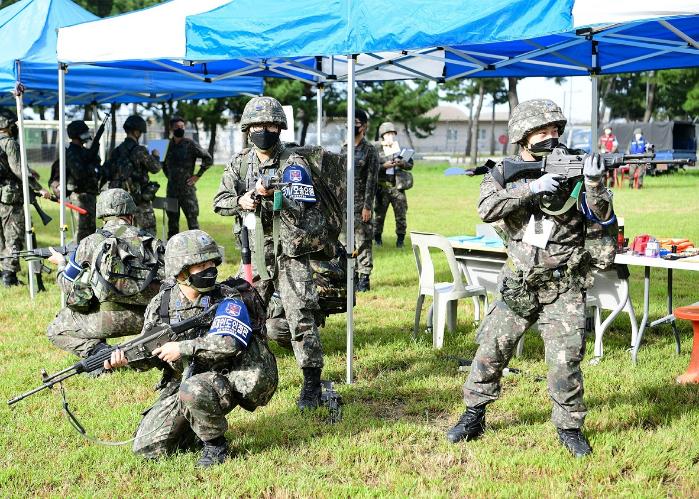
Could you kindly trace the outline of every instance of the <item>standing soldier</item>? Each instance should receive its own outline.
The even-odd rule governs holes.
[[[635,187],[639,189],[643,188],[643,180],[645,175],[646,165],[644,164],[629,164],[629,188]],[[629,154],[643,154],[647,153],[649,145],[644,136],[641,128],[636,128],[634,131],[634,137],[629,146]]]
[[[618,150],[618,142],[616,137],[612,132],[612,128],[608,125],[604,130],[604,134],[598,139],[598,149],[600,153],[616,153]],[[616,185],[618,174],[618,169],[614,169],[613,171],[608,171],[605,173],[606,177],[606,181],[612,188]]]
[[[580,367],[585,345],[585,289],[590,283],[591,255],[585,248],[587,221],[612,221],[611,193],[602,185],[603,163],[597,154],[584,157],[584,193],[579,209],[575,204],[568,210],[555,215],[546,214],[539,205],[543,197],[551,198],[554,206],[561,206],[569,197],[574,186],[564,183],[561,176],[549,173],[537,179],[523,179],[501,185],[491,173],[486,174],[482,183],[478,211],[483,221],[495,224],[506,243],[508,259],[500,274],[498,299],[490,309],[478,335],[479,345],[463,393],[467,409],[453,428],[448,431],[447,437],[452,443],[477,438],[485,431],[485,406],[499,397],[501,376],[525,330],[537,321],[545,346],[545,356],[548,367],[548,391],[553,403],[552,419],[562,443],[575,457],[582,457],[593,451],[581,430],[587,411],[583,398],[583,379]],[[565,128],[566,120],[558,106],[550,100],[540,99],[520,103],[513,111],[508,130],[511,141],[520,145],[522,154],[515,161],[535,161],[558,146],[558,138]],[[502,162],[495,166],[502,178]]]
[[[101,193],[97,199],[96,216],[106,222],[102,228],[80,242],[76,251],[67,258],[55,251],[48,261],[58,266],[57,283],[67,295],[67,306],[61,309],[47,331],[48,338],[57,347],[84,358],[108,347],[105,339],[136,334],[142,329],[145,306],[157,292],[162,276],[162,256],[164,252],[161,242],[142,230],[132,226],[136,207],[131,196],[122,189],[110,189]],[[132,270],[121,269],[120,274],[105,285],[103,273],[96,266],[107,264],[102,257],[108,251],[107,244],[119,255],[128,251]],[[127,283],[135,283],[130,287],[144,290],[134,295],[114,296],[102,302],[100,290],[110,286],[114,289],[123,289]],[[118,257],[112,253],[112,260]],[[93,374],[101,375],[101,370]]]
[[[22,176],[19,145],[17,141],[18,131],[16,123],[17,119],[13,113],[3,110],[0,115],[0,255],[9,256],[14,252],[20,251],[24,248],[25,228],[25,222],[23,210],[23,203]],[[18,258],[6,258],[1,261],[2,269],[2,284],[6,287],[18,285],[17,273],[20,268]],[[49,198],[50,194],[39,185],[34,176],[29,175],[29,187],[45,198]]]
[[[176,235],[168,242],[165,258],[167,280],[158,295],[151,301],[145,314],[144,332],[156,325],[171,324],[192,318],[217,304],[216,315],[208,326],[190,331],[180,341],[170,341],[153,351],[154,358],[135,362],[129,366],[139,370],[155,367],[163,369],[163,377],[158,386],[161,390],[158,400],[144,415],[136,432],[133,449],[136,454],[151,459],[157,459],[180,450],[203,444],[203,452],[196,466],[209,467],[224,462],[228,454],[228,444],[224,434],[228,427],[226,415],[238,406],[250,411],[267,404],[276,390],[278,379],[276,361],[268,346],[264,335],[265,311],[256,294],[248,286],[242,291],[226,282],[216,283],[217,267],[222,261],[216,243],[205,231],[193,230]],[[108,370],[129,364],[121,350],[115,350],[103,367]]]
[[[385,219],[389,205],[393,207],[396,226],[396,233],[397,237],[396,246],[402,249],[407,229],[407,223],[406,219],[408,207],[405,189],[397,180],[401,171],[406,172],[414,167],[412,158],[406,161],[399,157],[401,149],[396,139],[397,131],[393,123],[385,122],[380,125],[379,134],[381,141],[376,147],[379,154],[379,164],[378,185],[376,193],[374,221],[374,241],[377,246],[382,246],[382,236]]]
[[[145,120],[137,115],[130,115],[123,124],[127,137],[112,153],[109,159],[103,167],[102,190],[110,188],[120,188],[125,190],[132,196],[137,208],[135,216],[135,225],[155,235],[156,231],[156,221],[152,203],[159,186],[156,182],[149,182],[149,173],[158,173],[162,167],[156,150],[150,155],[147,149],[139,144],[140,137],[145,136],[147,128]]]
[[[85,215],[80,214],[78,220],[77,243],[96,231],[96,200],[98,192],[98,173],[100,165],[100,159],[98,155],[92,156],[84,144],[92,138],[89,128],[83,120],[77,120],[70,123],[67,127],[67,134],[71,141],[69,146],[66,150],[66,189],[71,202],[87,211]]]
[[[373,268],[372,245],[374,234],[372,227],[372,212],[376,193],[379,170],[379,158],[376,149],[365,138],[368,128],[368,116],[363,110],[357,109],[355,113],[354,142],[354,163],[355,167],[354,182],[354,199],[355,219],[354,223],[355,251],[357,255],[357,270],[358,278],[356,290],[360,292],[370,291],[370,275]],[[346,143],[342,150],[342,154],[346,154]]]
[[[246,226],[252,234],[250,238],[255,286],[268,306],[274,292],[278,291],[292,337],[292,346],[298,365],[303,370],[304,381],[297,404],[300,410],[317,408],[320,402],[321,385],[320,380],[323,363],[322,348],[315,315],[319,311],[318,296],[312,276],[309,255],[322,248],[327,236],[327,221],[316,200],[316,195],[307,161],[292,148],[287,148],[279,139],[281,130],[287,128],[286,116],[280,103],[272,97],[255,97],[246,104],[240,121],[241,130],[247,134],[252,147],[239,152],[225,168],[219,189],[214,199],[214,212],[224,216],[235,216],[234,234],[239,238],[242,227]],[[291,187],[278,190],[269,183],[285,184]]]
[[[199,209],[195,185],[204,173],[213,163],[212,155],[193,140],[184,137],[185,129],[184,119],[180,117],[173,117],[170,122],[173,136],[169,143],[166,155],[163,162],[163,170],[168,180],[167,187],[167,197],[176,199],[186,218],[189,230],[199,229],[198,219]],[[175,212],[168,211],[168,239],[172,237],[179,232],[179,209]],[[194,175],[194,168],[198,157],[202,160],[198,172]]]

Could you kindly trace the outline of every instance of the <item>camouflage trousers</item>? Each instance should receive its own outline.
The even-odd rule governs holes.
[[[83,215],[78,213],[77,242],[92,234],[96,231],[96,195],[89,193],[80,193],[72,192],[68,200],[75,205],[86,210],[87,214]]]
[[[634,183],[634,176],[637,170],[638,172],[638,188],[642,187],[646,169],[646,164],[630,164],[628,173],[629,177],[629,187],[633,189]]]
[[[200,441],[211,440],[224,435],[228,427],[226,415],[237,406],[236,398],[231,385],[226,376],[215,372],[206,372],[193,376],[182,382],[172,381],[164,388],[158,401],[145,412],[137,430],[132,450],[137,454],[147,458],[157,458],[181,450],[192,449]]]
[[[373,221],[374,227],[374,238],[379,237],[383,234],[383,230],[386,216],[389,205],[393,207],[396,226],[396,235],[405,235],[407,230],[407,214],[408,206],[406,192],[389,185],[379,185],[376,194],[374,208],[374,217]]]
[[[104,343],[106,339],[133,335],[141,333],[144,321],[144,307],[132,307],[128,310],[98,311],[83,313],[65,307],[59,311],[55,318],[48,327],[47,332],[48,339],[57,347],[82,358],[87,357],[94,348],[100,343]]]
[[[361,218],[361,207],[359,211],[355,212],[354,229],[354,244],[356,256],[356,272],[360,274],[370,275],[373,269],[373,259],[372,250],[374,231],[372,221],[367,222],[363,222]],[[340,236],[340,241],[346,246],[346,234],[343,232]]]
[[[315,315],[319,312],[318,297],[308,256],[292,258],[282,255],[277,259],[278,270],[274,280],[256,280],[255,286],[268,308],[268,318],[284,319],[278,323],[269,323],[275,329],[267,334],[283,346],[291,346],[299,367],[323,367],[323,352]],[[276,290],[279,298],[274,300],[272,298]]]
[[[184,214],[187,222],[188,230],[199,229],[198,217],[199,213],[199,206],[195,187],[193,186],[174,184],[168,183],[167,192],[167,197],[177,199],[179,207],[178,212],[167,212],[168,226],[168,239],[179,233],[179,220],[180,216],[179,211],[180,209]]]
[[[157,235],[156,220],[154,210],[151,202],[143,202],[136,205],[137,209],[135,216],[135,225],[155,236]]]
[[[0,203],[0,255],[4,256],[11,255],[12,252],[22,250],[24,246],[24,240],[25,224],[22,204],[11,205]],[[20,269],[19,259],[15,258],[1,259],[2,269],[4,271],[18,272]]]
[[[490,310],[479,332],[479,347],[474,358],[470,374],[463,388],[464,402],[470,407],[488,404],[500,396],[500,382],[503,370],[508,364],[519,340],[527,328],[537,321],[545,347],[545,357],[548,368],[548,392],[553,403],[552,420],[557,428],[580,428],[583,424],[587,410],[583,400],[583,379],[580,365],[585,349],[584,333],[585,315],[584,292],[574,289],[563,292],[552,303],[540,306],[538,312],[528,319],[515,314],[504,301],[498,300]]]

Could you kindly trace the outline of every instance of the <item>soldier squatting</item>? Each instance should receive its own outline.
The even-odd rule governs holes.
[[[84,358],[106,347],[106,339],[135,334],[161,324],[175,324],[215,308],[209,327],[195,329],[155,349],[148,360],[130,363],[118,348],[93,376],[126,366],[139,370],[155,368],[163,371],[159,397],[137,427],[133,452],[154,459],[181,449],[201,448],[200,467],[222,463],[228,454],[226,415],[237,406],[249,411],[267,404],[277,388],[276,360],[267,346],[267,335],[292,349],[304,377],[296,406],[309,411],[320,406],[323,354],[319,329],[321,313],[310,261],[326,248],[330,219],[320,200],[320,186],[314,183],[313,168],[327,161],[342,161],[319,148],[310,149],[282,143],[279,137],[288,124],[280,103],[271,97],[254,97],[245,107],[240,124],[252,146],[235,155],[224,171],[212,206],[216,214],[233,217],[233,230],[238,242],[243,228],[249,230],[255,288],[236,277],[217,283],[217,268],[222,260],[215,240],[198,228],[195,184],[212,162],[210,154],[183,136],[184,121],[173,118],[174,133],[164,163],[168,180],[168,195],[178,197],[190,230],[180,233],[174,214],[169,223],[170,238],[165,249],[155,237],[148,174],[160,170],[159,159],[137,143],[147,128],[141,117],[131,116],[124,125],[128,138],[113,152],[102,175],[102,191],[96,201],[96,216],[105,222],[97,232],[86,224],[80,226],[81,240],[77,250],[66,258],[55,252],[49,260],[58,266],[58,282],[69,298],[47,330],[48,337],[56,346]],[[588,222],[606,224],[614,219],[611,197],[602,182],[603,167],[597,155],[586,155],[584,162],[584,202],[553,216],[541,208],[542,198],[558,203],[567,199],[573,187],[554,174],[500,185],[489,172],[483,180],[477,210],[483,221],[493,224],[507,245],[508,259],[499,277],[499,294],[477,334],[478,350],[463,390],[466,410],[446,436],[451,443],[478,438],[484,433],[486,406],[499,397],[501,376],[523,332],[537,321],[546,347],[549,393],[553,403],[552,419],[562,443],[577,458],[592,452],[581,429],[586,413],[580,364],[584,351],[584,297],[590,282],[591,258],[585,242]],[[359,109],[355,116],[355,218],[359,289],[369,290],[372,265],[371,243],[380,244],[386,208],[392,203],[397,218],[397,246],[404,245],[407,203],[404,190],[396,185],[396,172],[410,170],[413,164],[397,157],[396,128],[389,122],[380,125],[381,143],[374,147],[365,140],[369,117]],[[518,160],[531,162],[555,149],[567,122],[559,107],[547,99],[520,103],[508,124],[511,141],[522,147]],[[4,252],[21,245],[19,199],[8,194],[20,183],[16,145],[10,130],[11,119],[0,118],[1,184]],[[70,171],[93,173],[95,157],[86,162],[82,148],[88,132],[82,121],[70,124]],[[70,188],[76,201],[87,208],[95,205],[96,179],[88,174]],[[3,281],[16,280],[17,263],[4,259]],[[134,267],[104,255],[129,253],[140,264]],[[112,282],[100,265],[117,265],[122,279]],[[195,159],[202,158],[201,169],[194,175]]]

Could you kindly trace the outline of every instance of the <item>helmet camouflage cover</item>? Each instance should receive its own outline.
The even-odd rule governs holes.
[[[14,113],[6,109],[0,109],[0,129],[8,128],[12,125],[17,122],[17,118]]]
[[[392,122],[385,122],[380,125],[379,130],[379,137],[383,137],[384,133],[392,132],[397,134],[397,130],[395,126]]]
[[[125,121],[123,125],[124,130],[138,130],[142,132],[142,133],[146,133],[147,129],[147,125],[145,120],[141,117],[137,115],[130,115]]]
[[[564,131],[567,121],[559,106],[552,101],[547,99],[535,99],[520,103],[513,111],[508,124],[508,132],[510,143],[517,143],[524,139],[532,132],[545,126],[552,125],[557,126],[560,134]]]
[[[125,190],[118,188],[113,188],[102,192],[98,197],[96,205],[96,217],[101,219],[112,216],[134,215],[136,212],[136,206],[130,194]]]
[[[72,139],[75,138],[80,138],[81,135],[86,132],[89,132],[89,128],[85,122],[81,120],[75,120],[70,123],[67,127],[67,131],[68,137]]]
[[[279,101],[272,97],[261,96],[252,98],[246,105],[241,118],[240,124],[242,132],[246,132],[251,125],[257,124],[268,123],[279,125],[281,129],[287,129],[287,122],[285,113]]]
[[[167,244],[165,254],[165,272],[167,277],[175,277],[182,271],[191,266],[213,260],[216,265],[222,264],[222,259],[217,245],[213,238],[206,232],[197,229],[185,231],[177,234],[170,239]]]

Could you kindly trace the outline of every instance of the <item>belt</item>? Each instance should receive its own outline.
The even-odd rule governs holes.
[[[127,304],[122,304],[114,302],[104,302],[100,304],[99,311],[129,311],[140,312],[145,311],[146,306]]]

